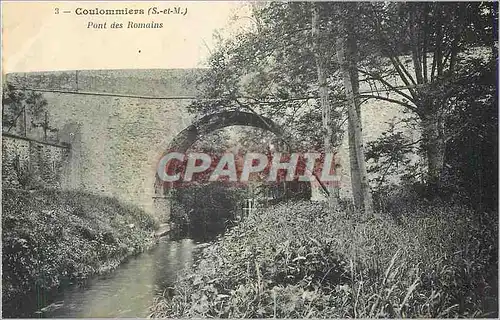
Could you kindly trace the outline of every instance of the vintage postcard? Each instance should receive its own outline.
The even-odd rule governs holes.
[[[122,1],[3,1],[2,6],[2,312],[4,318],[238,318],[498,318],[498,2],[446,2]]]

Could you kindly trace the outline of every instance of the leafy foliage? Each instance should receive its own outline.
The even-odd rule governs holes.
[[[321,117],[321,111],[318,105],[317,84],[317,73],[311,46],[310,3],[281,3],[275,2],[263,5],[254,5],[252,13],[257,27],[253,30],[238,35],[233,39],[223,40],[211,57],[209,63],[210,67],[200,80],[201,87],[205,89],[203,98],[211,99],[197,101],[191,105],[190,111],[196,114],[205,114],[223,110],[241,110],[255,112],[269,118],[285,128],[287,135],[301,142],[295,148],[301,151],[321,144],[323,132],[315,124]],[[341,139],[342,112],[337,108],[332,113],[333,135],[330,140],[338,144]],[[335,80],[332,72],[327,84],[334,92],[338,91],[340,82]],[[339,106],[336,96],[332,93],[330,104]],[[326,34],[323,39],[328,41],[325,46],[332,42]],[[328,64],[329,71],[335,67]],[[334,58],[330,53],[329,60]]]
[[[447,94],[453,96],[442,108],[443,115],[446,125],[445,131],[448,138],[445,140],[446,152],[444,161],[445,165],[441,179],[441,186],[440,195],[446,198],[455,197],[481,211],[495,208],[498,190],[497,172],[497,143],[498,139],[497,128],[498,122],[496,84],[496,64],[494,60],[477,58],[471,56],[459,63],[456,74],[453,78],[453,85],[446,89]],[[395,183],[386,177],[401,177],[402,181],[407,184],[425,182],[424,168],[413,160],[415,154],[425,158],[424,151],[420,143],[421,139],[412,141],[402,133],[400,125],[414,127],[419,124],[418,119],[409,118],[398,124],[391,124],[390,129],[376,140],[369,143],[366,155],[371,165],[370,171],[375,174],[375,193]]]
[[[235,219],[240,206],[245,195],[245,189],[232,187],[228,186],[221,182],[210,183],[188,186],[187,187],[173,190],[172,195],[172,201],[173,201],[170,221],[172,225],[171,232],[175,237],[183,237],[187,236],[197,240],[209,240],[214,238],[219,234],[224,232],[228,226],[232,224]]]
[[[460,3],[330,3],[316,4],[320,9],[320,54],[325,57],[330,103],[334,108],[332,115],[332,140],[337,147],[342,140],[345,117],[344,102],[336,59],[335,39],[349,31],[349,37],[355,40],[358,51],[356,55],[358,70],[351,70],[351,74],[359,71],[361,85],[369,86],[371,91],[360,94],[361,103],[374,99],[387,101],[404,108],[418,118],[423,133],[418,154],[426,161],[425,166],[411,168],[427,175],[423,181],[433,187],[447,189],[446,182],[441,186],[445,158],[449,156],[446,142],[455,136],[458,123],[469,122],[465,114],[456,114],[457,101],[463,98],[463,92],[468,92],[471,101],[480,99],[478,94],[459,85],[467,68],[472,75],[481,70],[481,66],[468,63],[471,56],[487,58],[495,62],[498,41],[494,26],[497,25],[497,2]],[[249,109],[267,116],[286,127],[289,135],[302,142],[293,147],[299,150],[321,147],[324,131],[316,129],[320,126],[321,112],[318,102],[317,70],[315,65],[311,29],[311,2],[273,2],[253,6],[252,17],[255,27],[228,40],[222,41],[209,62],[210,68],[200,81],[205,89],[205,98],[211,99],[197,101],[191,107],[191,112],[204,114],[223,109]],[[381,177],[393,167],[382,165],[377,168]],[[385,96],[379,90],[387,91]],[[495,86],[496,80],[489,84]]]
[[[3,108],[2,119],[3,130],[7,132],[13,132],[12,129],[19,131],[18,133],[24,134],[23,130],[30,128],[42,128],[51,132],[56,132],[58,131],[47,124],[48,120],[46,117],[48,103],[47,102],[41,93],[16,89],[16,88],[9,84],[7,84],[4,88],[2,95],[2,104]],[[19,121],[24,119],[22,117],[23,113],[29,114],[31,121],[30,123],[22,123],[19,127]]]
[[[421,153],[418,144],[419,141],[413,142],[402,131],[397,129],[395,123],[391,122],[390,127],[387,131],[382,133],[382,136],[376,140],[369,142],[366,154],[366,158],[370,160],[368,172],[376,174],[372,181],[376,193],[383,187],[389,184],[396,184],[402,181],[407,182],[416,182],[419,174],[421,175],[422,170],[417,162],[412,159],[412,155]],[[398,177],[400,181],[396,180]]]
[[[157,225],[150,216],[137,208],[124,206],[114,199],[76,192],[68,191],[63,192],[51,190],[27,191],[4,189],[2,195],[2,293],[4,303],[30,291],[51,289],[70,281],[77,281],[88,277],[93,274],[105,272],[114,268],[129,255],[140,253],[153,244],[152,231]]]
[[[463,200],[475,207],[478,211],[493,210],[498,207],[498,96],[496,79],[497,69],[496,60],[469,59],[462,64],[454,88],[457,93],[450,114],[449,126],[450,134],[447,142],[446,165],[444,172],[444,184],[447,192],[455,194]]]
[[[386,219],[359,220],[350,212],[338,212],[334,215],[328,214],[327,208],[322,203],[304,202],[281,205],[258,211],[205,249],[199,261],[187,270],[175,286],[157,298],[152,308],[152,317],[298,318],[303,317],[342,318],[357,317],[418,317],[495,316],[499,310],[496,301],[496,266],[494,262],[497,252],[496,216],[486,215],[478,216],[466,208],[439,203],[416,202],[409,198],[404,203],[397,197],[398,220]]]
[[[461,79],[469,78],[462,71],[469,68],[469,76],[483,69],[478,65],[473,66],[468,62],[472,57],[487,60],[495,61],[497,54],[496,46],[498,42],[493,26],[497,24],[497,3],[378,3],[366,7],[365,16],[370,32],[358,35],[373,50],[368,50],[369,56],[360,72],[365,76],[363,80],[388,89],[388,97],[372,94],[364,97],[393,102],[414,113],[419,118],[422,131],[421,145],[427,169],[425,182],[429,187],[429,194],[438,194],[447,188],[442,181],[445,165],[444,161],[448,149],[446,144],[456,133],[455,121],[457,104],[463,103],[463,92],[468,90],[460,85]],[[462,115],[459,122],[467,123],[468,119]],[[492,81],[489,86],[495,86],[496,81]],[[397,87],[405,85],[405,91]]]

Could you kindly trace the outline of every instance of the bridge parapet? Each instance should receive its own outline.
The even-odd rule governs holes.
[[[7,81],[17,87],[50,90],[89,92],[93,92],[155,97],[191,97],[196,96],[200,93],[197,84],[197,78],[203,71],[199,69],[148,69],[144,70],[83,70],[44,72],[12,73],[7,75]]]

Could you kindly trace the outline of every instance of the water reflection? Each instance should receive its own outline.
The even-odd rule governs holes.
[[[173,285],[177,274],[181,269],[193,263],[194,255],[197,250],[197,243],[189,239],[184,239],[177,241],[163,241],[154,249],[129,260],[112,273],[89,280],[85,286],[70,286],[50,299],[52,304],[40,310],[39,301],[31,305],[20,306],[25,312],[18,310],[4,310],[4,317],[12,313],[12,317],[49,317],[78,318],[83,317],[87,318],[102,317],[147,317],[155,294],[162,291],[167,287]]]

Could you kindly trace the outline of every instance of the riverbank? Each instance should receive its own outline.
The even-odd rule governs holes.
[[[174,287],[156,298],[152,308],[152,317],[159,318],[203,317],[256,318],[274,317],[283,318],[324,317],[328,318],[373,317],[494,317],[498,316],[497,291],[497,248],[498,234],[496,214],[478,214],[460,206],[436,202],[431,203],[414,199],[408,202],[401,201],[391,212],[384,212],[383,217],[366,220],[352,212],[344,210],[328,215],[323,204],[306,201],[279,205],[266,209],[257,210],[239,225],[228,232],[205,249],[196,264],[186,270]]]
[[[30,191],[3,189],[2,194],[2,262],[3,266],[2,281],[3,304],[17,305],[22,306],[23,296],[33,292],[44,293],[58,287],[84,280],[93,275],[105,273],[116,268],[126,258],[142,252],[152,247],[156,241],[154,230],[158,227],[153,218],[137,208],[123,205],[114,199],[73,191],[42,190]],[[40,294],[42,300],[46,295]],[[41,306],[46,302],[40,301]]]

